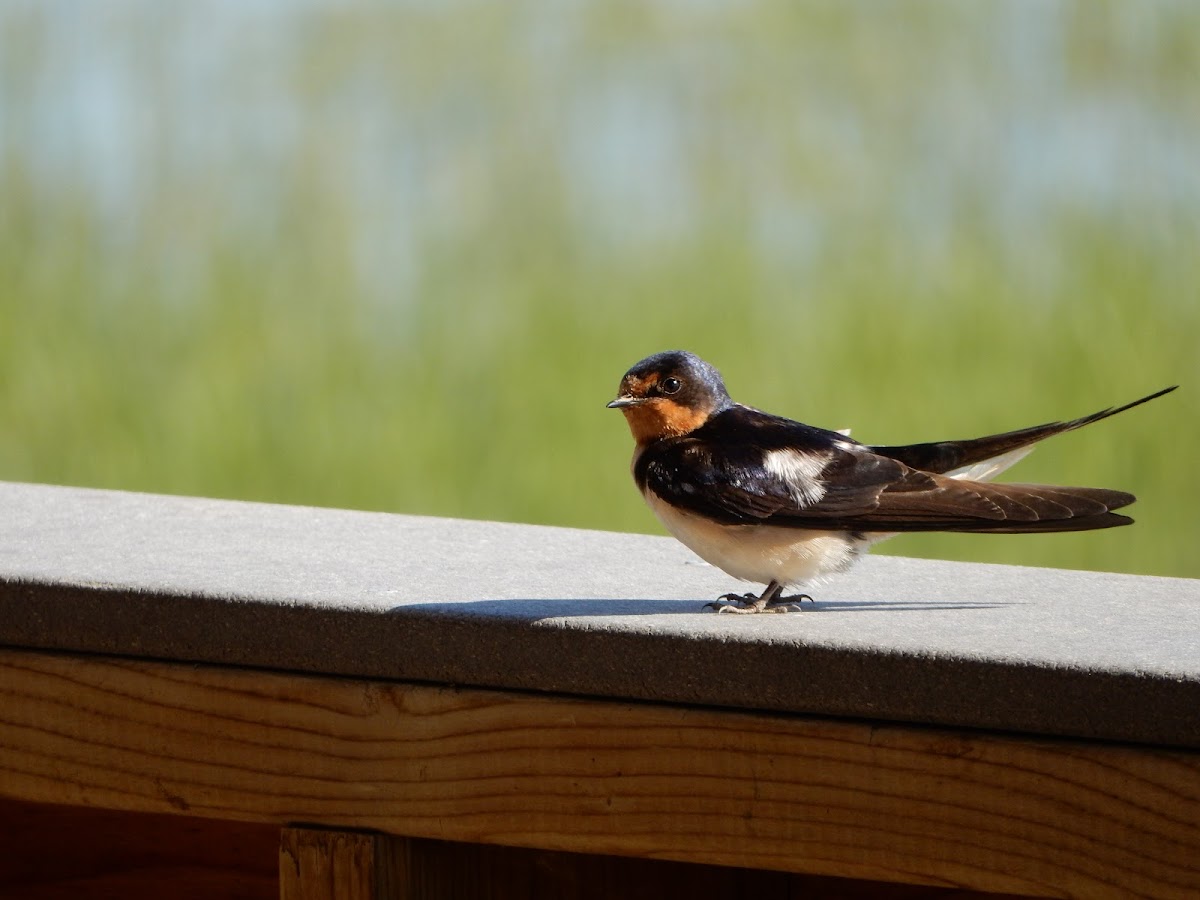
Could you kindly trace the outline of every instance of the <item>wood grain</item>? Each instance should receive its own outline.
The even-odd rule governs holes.
[[[414,836],[1050,896],[1195,896],[1200,890],[1200,754],[766,715],[153,663],[5,651],[0,654],[0,794],[26,800],[276,823],[304,822]]]
[[[384,900],[393,896],[385,884],[390,861],[385,850],[391,844],[386,836],[311,828],[286,828],[281,832],[279,858],[279,900]]]

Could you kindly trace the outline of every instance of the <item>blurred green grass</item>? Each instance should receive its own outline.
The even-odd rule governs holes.
[[[1138,493],[1135,527],[1091,534],[1026,537],[909,536],[884,545],[890,553],[1196,576],[1197,488],[1191,469],[1200,437],[1200,395],[1196,390],[1198,306],[1144,293],[1146,264],[1125,242],[1095,245],[1050,303],[1031,307],[980,261],[936,296],[907,299],[901,274],[826,280],[819,295],[798,303],[784,284],[765,283],[730,249],[671,258],[621,276],[550,264],[531,282],[489,284],[504,315],[470,320],[477,286],[469,274],[428,287],[431,298],[418,317],[390,334],[380,334],[343,292],[339,275],[296,254],[268,289],[245,260],[216,263],[211,292],[200,301],[165,306],[156,295],[134,289],[81,305],[93,261],[77,258],[37,278],[27,270],[6,298],[0,345],[0,476],[9,479],[623,530],[658,531],[627,476],[630,441],[622,418],[603,408],[624,369],[649,351],[689,347],[720,365],[735,396],[745,402],[882,443],[964,437],[1082,414],[1183,380],[1185,389],[1152,405],[1045,445],[1017,470],[1016,479],[1113,486]],[[7,267],[21,274],[21,249],[9,234]]]
[[[966,171],[973,188],[936,232],[898,226],[910,197],[884,192],[901,176],[941,190],[938,151],[918,179],[910,165],[928,155],[888,101],[891,83],[904,85],[906,109],[926,78],[972,65],[951,20],[916,19],[896,46],[885,23],[824,8],[801,18],[730,12],[765,49],[738,50],[754,66],[718,85],[712,132],[726,143],[686,148],[703,189],[684,206],[695,216],[637,238],[643,207],[589,230],[579,218],[604,196],[579,194],[570,168],[548,176],[540,142],[553,139],[557,94],[533,98],[533,112],[505,121],[527,98],[528,73],[510,56],[478,46],[465,75],[438,49],[460,33],[444,22],[415,60],[398,61],[391,90],[425,110],[494,75],[506,85],[474,115],[468,103],[464,157],[440,176],[454,187],[428,208],[457,214],[422,224],[408,251],[420,266],[380,285],[364,278],[360,245],[388,221],[366,218],[347,197],[337,123],[362,119],[335,99],[340,67],[380,63],[379,30],[349,16],[332,33],[347,40],[294,76],[312,123],[289,151],[259,228],[227,214],[246,179],[231,168],[204,171],[200,180],[156,169],[132,227],[116,227],[84,181],[45,187],[21,146],[6,145],[0,183],[0,477],[6,479],[659,533],[628,476],[631,441],[620,415],[604,409],[625,369],[644,355],[674,346],[694,350],[721,367],[735,399],[880,443],[968,437],[1087,413],[1180,382],[1184,389],[1154,404],[1044,445],[1009,478],[1122,488],[1138,494],[1134,527],[1073,536],[904,536],[882,546],[885,553],[1200,577],[1200,494],[1193,467],[1200,436],[1200,264],[1196,208],[1155,198],[1129,210],[1060,208],[1036,224],[995,225],[1008,183],[1002,173]],[[799,45],[814,50],[794,65],[829,70],[841,101],[859,99],[877,133],[864,160],[827,156],[780,125],[790,92],[758,93]],[[656,19],[600,19],[578,46],[599,45],[612,66],[667,63],[680,66],[680,37]],[[826,209],[818,240],[785,214],[774,257],[763,253],[763,226],[749,197],[755,192]],[[1174,40],[1155,98],[1186,96],[1197,48]],[[425,66],[422,92],[403,74]],[[741,151],[753,152],[757,169],[739,169]],[[736,133],[747,124],[765,129],[742,142]],[[972,26],[973,41],[987,40],[987,22]],[[1094,44],[1077,50],[1091,66]]]

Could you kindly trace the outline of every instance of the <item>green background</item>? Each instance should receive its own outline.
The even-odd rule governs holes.
[[[1200,12],[1186,4],[1047,3],[359,4],[114,4],[13,4],[0,8],[0,478],[657,533],[627,473],[632,441],[619,414],[604,409],[626,367],[658,349],[689,348],[721,367],[734,399],[881,444],[966,437],[1084,414],[1180,382],[1171,397],[1045,445],[1007,478],[1114,487],[1136,492],[1135,527],[1073,536],[902,536],[880,552],[1200,577],[1196,449],[1200,444]]]

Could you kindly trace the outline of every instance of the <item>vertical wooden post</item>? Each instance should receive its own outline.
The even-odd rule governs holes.
[[[367,833],[292,827],[282,829],[279,856],[280,900],[387,900],[395,894],[387,887],[390,881],[389,837]]]

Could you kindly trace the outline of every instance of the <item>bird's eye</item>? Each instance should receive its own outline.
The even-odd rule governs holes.
[[[672,377],[668,377],[662,381],[661,386],[663,393],[668,394],[674,394],[678,392],[682,386],[682,382],[678,378]]]

